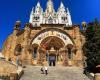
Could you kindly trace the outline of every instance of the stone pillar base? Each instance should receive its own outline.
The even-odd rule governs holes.
[[[31,65],[35,65],[35,63],[33,59],[31,59]]]
[[[72,66],[73,65],[73,61],[71,60],[68,61],[68,66]]]
[[[66,60],[64,61],[63,62],[63,66],[68,66],[68,61]]]

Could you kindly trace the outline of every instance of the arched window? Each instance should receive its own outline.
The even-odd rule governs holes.
[[[35,16],[34,15],[33,20],[37,20],[36,21],[40,19],[40,17],[39,16]]]
[[[15,48],[15,55],[20,55],[22,50],[22,48],[21,44],[17,44]]]
[[[49,25],[50,24],[53,24],[53,19],[50,17],[48,20]]]
[[[64,21],[68,20],[67,19],[67,17],[63,16],[62,19]]]

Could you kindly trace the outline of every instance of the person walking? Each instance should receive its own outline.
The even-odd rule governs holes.
[[[42,73],[40,74],[44,74],[44,67],[42,65],[41,70]]]
[[[47,66],[44,67],[45,73],[46,76],[48,74],[48,70]]]

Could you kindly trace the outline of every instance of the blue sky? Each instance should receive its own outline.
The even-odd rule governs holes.
[[[34,7],[38,1],[40,1],[40,3],[44,10],[45,10],[46,6],[46,4],[47,0],[4,0],[0,0],[0,47],[1,49],[4,41],[5,41],[9,34],[11,34],[13,31],[14,23],[18,20],[20,20],[22,24],[21,26],[23,27],[24,24],[29,21],[29,18],[32,7]],[[98,18],[99,22],[100,20],[100,0],[53,0],[55,9],[57,10],[59,6],[61,1],[63,2],[66,8],[68,7],[70,11],[72,18],[73,24],[81,24],[82,20],[83,21],[89,22],[94,20],[94,18]]]

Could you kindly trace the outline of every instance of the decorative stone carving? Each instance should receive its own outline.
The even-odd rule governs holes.
[[[46,65],[44,64],[46,61],[46,51],[42,48],[40,47],[38,51],[38,59],[37,64]]]

